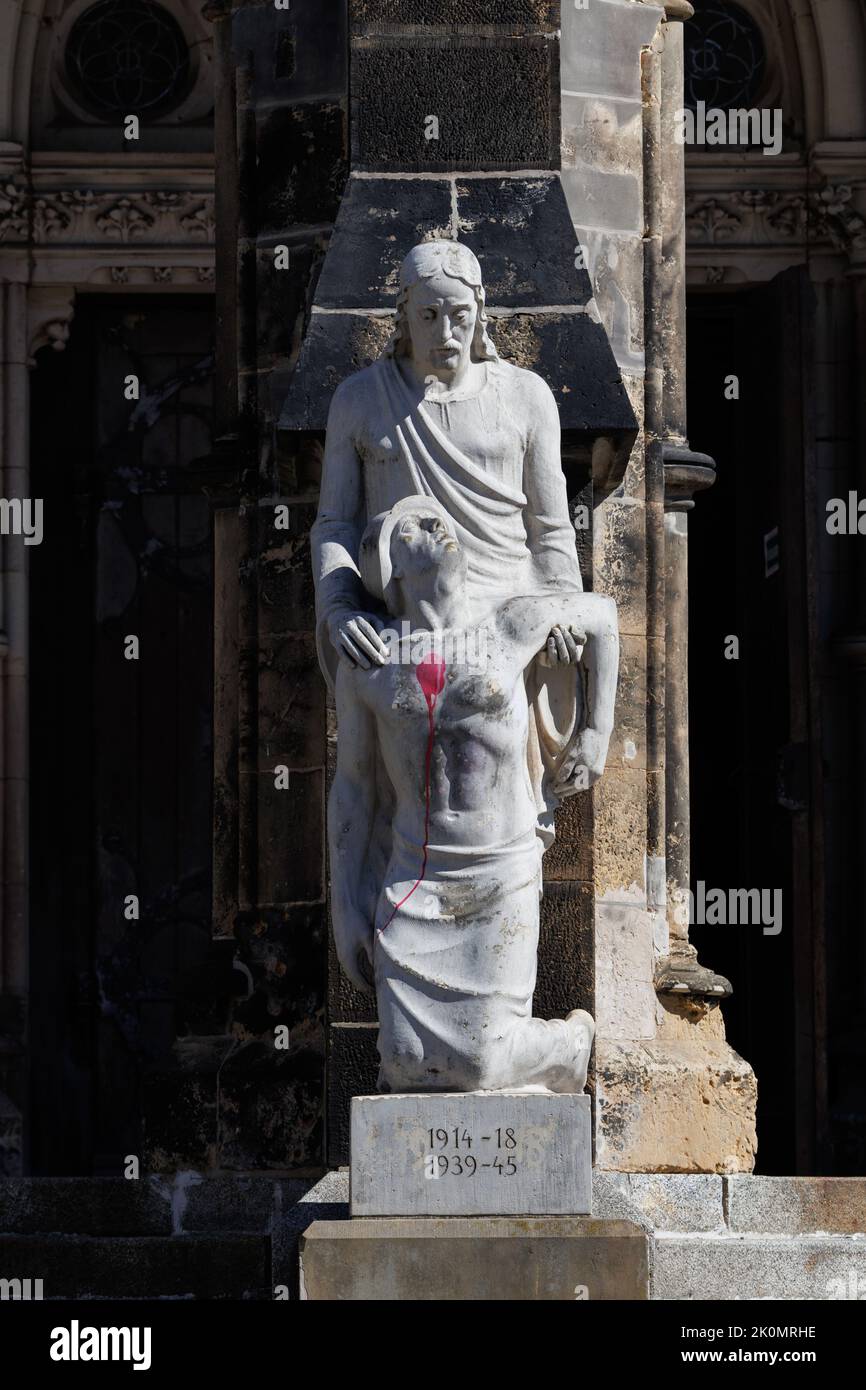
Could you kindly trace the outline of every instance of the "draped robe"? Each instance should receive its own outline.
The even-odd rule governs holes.
[[[362,587],[356,563],[361,536],[369,520],[410,494],[433,496],[448,510],[468,559],[467,583],[470,627],[512,596],[547,588],[582,589],[560,455],[559,416],[551,391],[538,375],[497,359],[484,363],[485,379],[480,391],[469,387],[419,398],[392,357],[386,356],[342,383],[331,406],[318,516],[312,531],[319,661],[333,690],[338,656],[328,636],[328,621],[337,611],[369,611],[375,606]],[[531,715],[526,756],[537,812],[537,847],[539,858],[553,838],[553,812],[561,797],[576,789],[569,781],[567,755],[581,724],[584,697],[580,666],[545,667],[536,658],[525,675]],[[371,839],[371,859],[383,867],[388,857],[389,788],[381,778],[376,822]]]

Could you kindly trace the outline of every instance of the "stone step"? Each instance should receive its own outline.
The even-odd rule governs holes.
[[[109,1237],[55,1234],[51,1235],[0,1235],[0,1279],[41,1280],[43,1299],[127,1298],[272,1299],[269,1238],[263,1235],[206,1235]]]
[[[308,1181],[271,1174],[207,1174],[185,1171],[166,1175],[149,1175],[141,1179],[40,1177],[4,1181],[0,1186],[0,1233],[19,1234],[58,1233],[111,1236],[236,1233],[247,1234],[271,1232],[280,1213],[290,1209],[312,1184]]]
[[[61,1233],[99,1236],[172,1235],[172,1192],[165,1184],[147,1179],[135,1181],[118,1178],[97,1178],[36,1177],[5,1181],[0,1188],[0,1233],[16,1234]]]
[[[697,1234],[693,1236],[656,1232],[650,1297],[655,1300],[717,1300],[846,1301],[866,1298],[866,1235],[813,1235],[781,1236]]]
[[[300,1238],[301,1299],[309,1301],[646,1301],[649,1288],[649,1237],[633,1223],[580,1217],[487,1218],[479,1217],[360,1218],[352,1220],[316,1220]]]
[[[850,1235],[866,1233],[866,1177],[799,1177],[738,1174],[734,1175],[647,1173],[619,1173],[595,1169],[593,1176],[593,1215],[604,1218],[633,1220],[649,1231],[665,1232],[795,1236],[815,1234]]]

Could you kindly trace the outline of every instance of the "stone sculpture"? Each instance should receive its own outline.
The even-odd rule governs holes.
[[[380,1022],[380,1089],[394,1091],[499,1089],[534,1086],[563,1091],[583,1090],[593,1029],[589,1014],[574,1011],[566,1020],[532,1020],[543,850],[553,838],[553,811],[561,797],[590,785],[602,772],[612,725],[618,654],[613,602],[582,591],[559,454],[559,420],[552,394],[539,376],[500,360],[487,331],[480,267],[472,252],[454,241],[430,241],[415,248],[402,264],[395,330],[383,358],[340,385],[329,414],[321,497],[313,538],[320,661],[338,701],[338,763],[329,808],[333,923],[341,965],[357,986],[376,988]],[[408,642],[386,628],[395,618]]]

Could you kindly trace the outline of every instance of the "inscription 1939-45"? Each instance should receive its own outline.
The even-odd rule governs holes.
[[[591,1099],[586,1095],[514,1091],[430,1094],[396,1094],[353,1098],[351,1122],[351,1208],[353,1216],[582,1214],[591,1210]]]
[[[440,1128],[428,1130],[429,1150],[425,1155],[424,1178],[437,1179],[449,1175],[471,1177],[490,1169],[500,1176],[515,1176],[518,1171],[518,1162],[514,1152],[518,1147],[518,1140],[513,1127],[497,1127],[493,1133],[473,1136],[466,1128],[458,1125],[450,1129]]]

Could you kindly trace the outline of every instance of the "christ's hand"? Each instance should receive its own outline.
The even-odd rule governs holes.
[[[355,665],[367,670],[373,665],[385,665],[387,658],[387,647],[379,635],[384,623],[372,613],[342,611],[334,616],[329,623],[329,636],[334,647],[342,655],[346,656]]]

